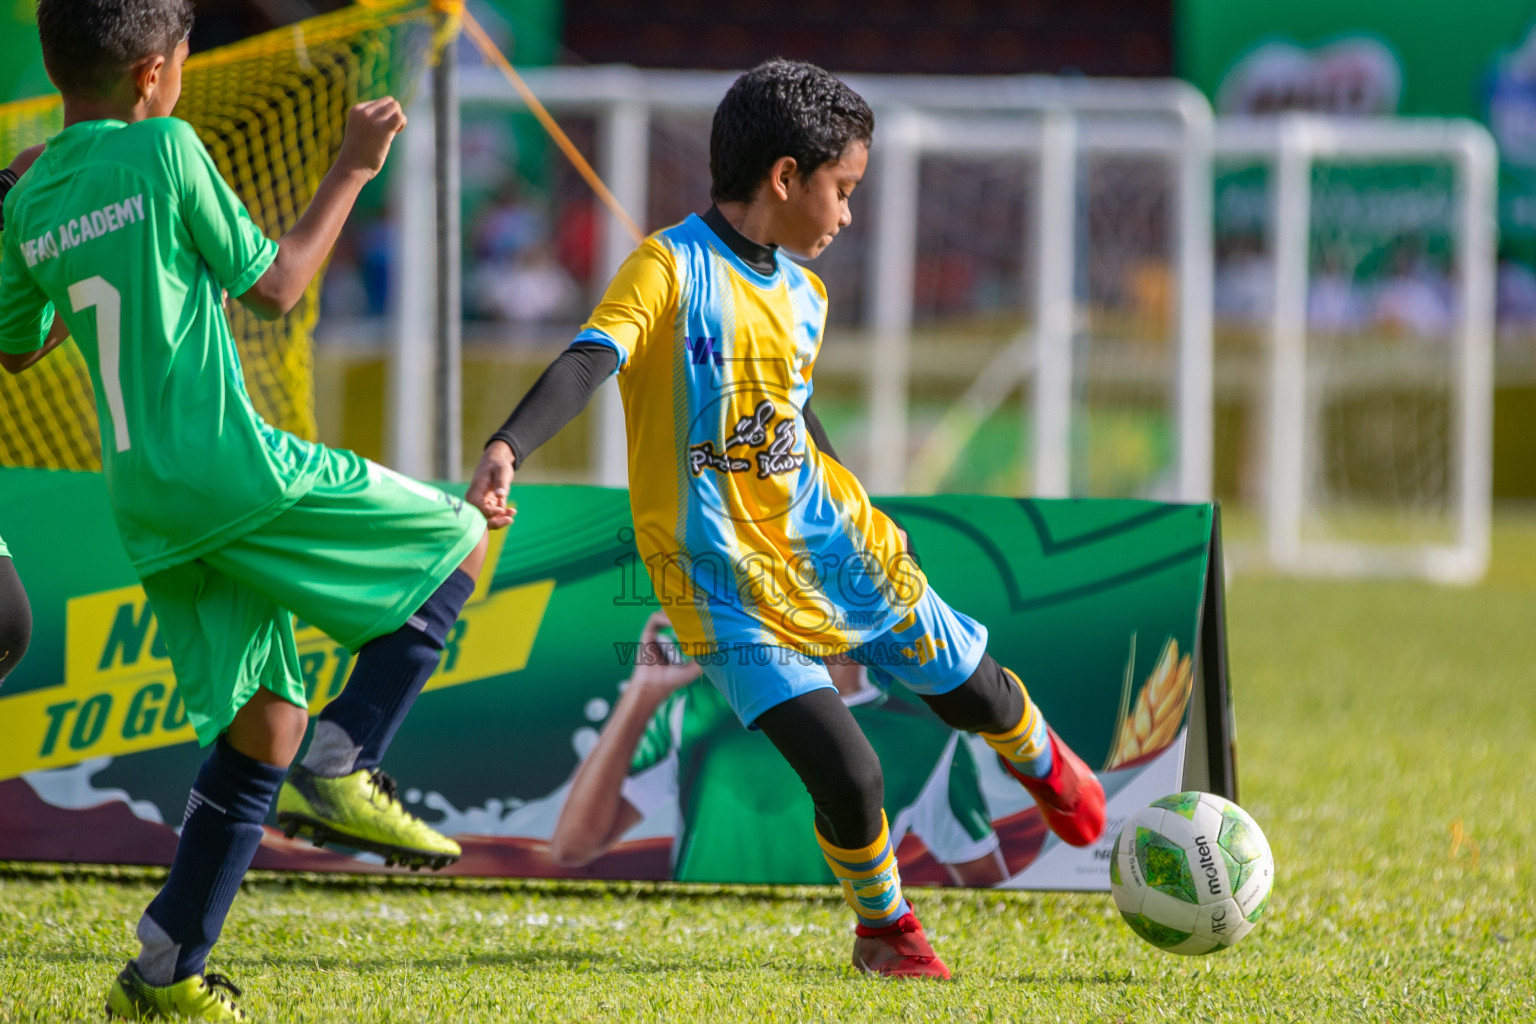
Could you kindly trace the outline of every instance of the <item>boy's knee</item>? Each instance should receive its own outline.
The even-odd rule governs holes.
[[[274,756],[260,759],[277,767],[286,768],[291,765],[302,743],[308,727],[309,717],[307,709],[283,701],[277,712],[272,746],[270,752]]]
[[[883,804],[884,791],[883,786],[883,769],[877,757],[871,757],[860,761],[852,774],[853,783],[856,787],[864,806],[879,809]]]
[[[26,593],[8,557],[0,556],[0,681],[16,666],[28,647],[32,631],[32,615]]]
[[[969,733],[988,733],[1005,732],[1017,725],[1024,712],[1023,694],[1019,687],[990,654],[984,654],[975,671],[961,686],[940,695],[922,695],[923,699],[939,718],[952,728]]]
[[[238,712],[221,739],[242,756],[279,768],[287,768],[292,762],[303,740],[308,724],[308,711],[262,688]]]
[[[855,760],[846,766],[846,770],[819,780],[813,798],[819,812],[833,827],[835,834],[827,837],[842,847],[861,847],[867,845],[878,837],[884,798],[883,771],[877,758],[872,756]]]
[[[31,632],[30,621],[0,620],[0,681],[3,681],[15,665],[19,664],[29,645]]]

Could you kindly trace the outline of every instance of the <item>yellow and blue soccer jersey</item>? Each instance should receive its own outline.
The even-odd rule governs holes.
[[[773,274],[762,274],[739,259],[697,215],[648,238],[625,262],[576,342],[599,342],[616,349],[628,435],[628,469],[637,547],[680,639],[691,654],[760,644],[810,654],[847,650],[877,638],[908,616],[925,592],[926,580],[902,548],[896,526],[873,506],[859,481],[839,463],[822,455],[807,432],[802,411],[813,393],[812,376],[826,320],[826,291],[817,276],[781,257]]]

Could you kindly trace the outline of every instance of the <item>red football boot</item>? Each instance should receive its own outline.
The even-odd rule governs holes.
[[[856,927],[856,937],[852,957],[853,966],[861,971],[889,977],[951,979],[950,971],[934,952],[915,913],[910,912],[893,924],[875,929],[861,924]]]
[[[1089,767],[1047,726],[1052,753],[1052,770],[1046,778],[1034,778],[1023,774],[1007,759],[999,756],[999,760],[1006,771],[1019,781],[1035,800],[1046,823],[1055,834],[1068,844],[1081,847],[1094,843],[1102,833],[1106,822],[1105,796],[1102,786]]]

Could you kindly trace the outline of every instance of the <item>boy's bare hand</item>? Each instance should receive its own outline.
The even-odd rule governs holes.
[[[490,529],[500,529],[510,524],[515,516],[515,510],[506,505],[507,494],[514,476],[514,458],[510,447],[503,441],[495,440],[488,445],[482,455],[466,493],[466,502],[481,512],[486,518]]]
[[[407,120],[399,103],[392,96],[356,104],[349,110],[343,142],[336,163],[346,169],[363,171],[371,178],[381,170],[395,135],[406,126]]]

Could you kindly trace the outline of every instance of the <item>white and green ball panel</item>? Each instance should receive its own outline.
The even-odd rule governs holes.
[[[1234,900],[1228,899],[1202,906],[1163,902],[1169,898],[1150,890],[1140,913],[1121,913],[1128,925],[1149,943],[1167,951],[1184,955],[1201,955],[1235,945],[1253,929],[1254,923],[1246,919]]]
[[[1234,897],[1236,902],[1248,921],[1257,922],[1268,905],[1273,885],[1273,860],[1266,857],[1256,865]]]
[[[1231,897],[1232,889],[1226,863],[1217,844],[1221,821],[1219,812],[1201,802],[1195,806],[1193,821],[1178,811],[1171,811],[1153,806],[1138,812],[1127,824],[1116,854],[1134,857],[1141,883],[1191,904],[1211,903]],[[1122,874],[1127,872],[1129,864],[1121,863]],[[1127,832],[1131,849],[1126,849]],[[1134,885],[1138,881],[1134,879],[1124,883]]]
[[[1189,820],[1193,820],[1195,810],[1204,794],[1199,791],[1188,791],[1161,798],[1152,802],[1149,807],[1167,810],[1179,814]]]
[[[1253,923],[1259,919],[1267,905],[1273,884],[1274,865],[1273,856],[1266,838],[1256,822],[1240,807],[1218,796],[1204,793],[1202,800],[1218,808],[1221,814],[1220,847],[1231,879],[1236,901],[1248,922]]]

